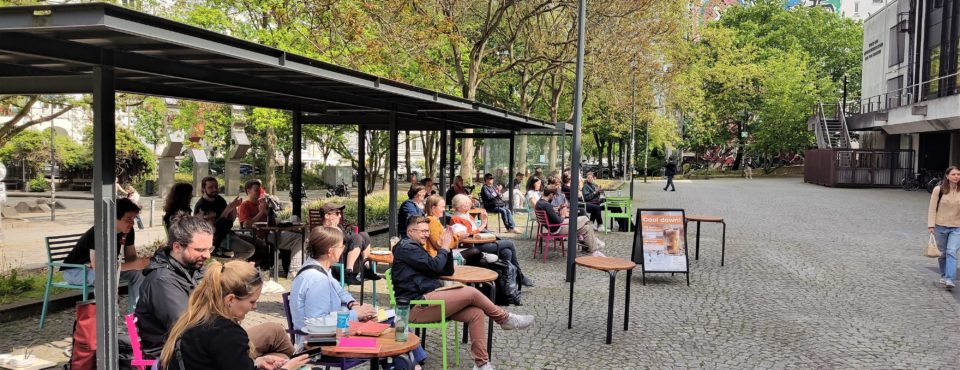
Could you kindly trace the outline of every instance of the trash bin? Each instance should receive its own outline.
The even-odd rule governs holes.
[[[154,195],[155,180],[146,180],[145,183],[145,187],[144,191],[146,195]]]

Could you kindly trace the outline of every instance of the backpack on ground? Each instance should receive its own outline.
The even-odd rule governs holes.
[[[496,286],[496,299],[494,303],[500,306],[515,305],[522,305],[521,296],[522,295],[520,281],[521,277],[518,268],[508,261],[499,260],[493,263],[487,264],[486,268],[490,269],[498,273],[498,277],[495,282]]]

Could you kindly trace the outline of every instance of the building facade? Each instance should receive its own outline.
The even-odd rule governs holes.
[[[860,133],[861,148],[890,150],[911,149],[915,151],[914,168],[941,171],[960,162],[960,99],[957,77],[957,50],[960,45],[960,0],[893,0],[865,20],[864,27],[863,64],[861,100],[846,104],[848,129]]]

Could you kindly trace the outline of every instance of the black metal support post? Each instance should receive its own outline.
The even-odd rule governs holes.
[[[94,149],[93,178],[95,243],[99,252],[95,254],[97,271],[95,282],[97,333],[97,368],[110,369],[118,368],[117,323],[117,291],[119,262],[117,252],[115,190],[116,178],[115,172],[116,154],[115,89],[114,70],[112,66],[94,66],[93,71],[93,129]],[[112,60],[112,53],[104,52],[102,56],[105,60]]]
[[[399,235],[397,227],[398,223],[397,195],[398,187],[397,177],[398,157],[398,134],[396,113],[391,112],[389,116],[389,169],[388,169],[390,185],[389,200],[389,234],[391,237]]]
[[[293,139],[292,159],[293,165],[291,173],[291,185],[292,215],[300,217],[302,213],[302,196],[303,192],[302,173],[303,166],[302,161],[302,112],[298,110],[292,111],[292,123]]]
[[[450,141],[449,146],[449,159],[450,163],[449,176],[451,186],[454,183],[456,170],[456,155],[457,139],[455,135],[451,129]],[[442,189],[445,191],[447,189]]]
[[[357,171],[358,175],[357,183],[358,183],[357,223],[359,230],[365,230],[365,208],[366,186],[366,134],[366,130],[362,125],[358,127],[358,167]]]
[[[446,184],[444,172],[448,163],[452,163],[452,160],[448,162],[447,152],[443,149],[448,145],[447,141],[448,139],[446,123],[443,128],[440,132],[440,144],[438,149],[440,156],[440,164],[437,173],[439,186],[436,190],[440,196],[444,196],[446,189]]]
[[[569,220],[568,252],[567,261],[567,281],[572,283],[574,278],[573,270],[577,251],[577,231],[576,216],[578,208],[578,198],[580,178],[580,148],[582,120],[583,88],[583,73],[585,38],[586,0],[579,0],[578,33],[578,42],[576,72],[576,79],[574,89],[574,105],[573,136],[571,152],[571,195],[569,200],[571,213]]]
[[[515,165],[514,163],[515,159],[515,133],[511,131],[511,135],[509,139],[509,156],[508,183],[508,207],[513,213],[513,199],[514,187],[510,183],[514,177]],[[516,220],[514,220],[514,228],[516,228]]]

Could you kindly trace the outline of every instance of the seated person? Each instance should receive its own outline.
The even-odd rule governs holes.
[[[495,212],[499,214],[507,228],[507,232],[518,233],[512,216],[512,212],[503,201],[501,191],[501,186],[494,186],[494,179],[493,175],[488,173],[484,177],[484,184],[481,189],[481,201],[486,212]]]
[[[193,192],[193,186],[188,183],[174,183],[166,195],[163,208],[164,214],[162,218],[163,226],[168,229],[171,219],[180,212],[191,212],[190,206],[192,202]]]
[[[554,234],[567,234],[569,230],[570,220],[568,216],[569,212],[564,208],[559,215],[550,202],[559,193],[559,186],[555,185],[548,185],[544,191],[542,197],[538,202],[535,209],[545,211],[550,224],[563,224],[560,226],[552,226],[549,231]],[[605,256],[598,250],[605,246],[604,242],[596,237],[589,220],[586,216],[579,216],[577,219],[577,232],[578,236],[582,237],[585,245],[584,252],[590,253],[595,256]]]
[[[234,370],[239,369],[275,369],[298,370],[309,361],[307,354],[289,360],[275,355],[259,355],[251,344],[252,339],[240,324],[247,313],[256,308],[263,284],[259,271],[249,263],[234,260],[224,264],[213,262],[203,280],[191,295],[186,310],[171,328],[168,339],[164,345],[159,363],[160,367],[167,370],[212,369]],[[289,342],[289,338],[285,333],[281,336]]]
[[[140,211],[140,207],[128,198],[116,199],[116,217],[117,247],[118,255],[122,254],[124,262],[120,264],[120,280],[128,283],[128,293],[134,295],[134,301],[138,300],[140,288],[144,278],[142,271],[150,261],[146,258],[138,258],[137,251],[134,245],[135,241],[135,234],[133,227],[136,217]],[[75,267],[65,266],[59,267],[64,279],[67,283],[75,285],[94,285],[96,275],[95,238],[95,229],[92,225],[81,237],[63,261],[68,264],[86,265],[85,274],[84,269]]]
[[[420,182],[420,184],[424,187],[427,196],[437,194],[437,192],[434,188],[434,183],[432,179],[428,177],[424,177]]]
[[[239,196],[228,204],[223,197],[219,195],[219,185],[216,178],[208,176],[201,180],[201,187],[202,195],[195,205],[193,213],[204,218],[213,225],[215,230],[214,239],[214,248],[219,248],[228,238],[233,259],[248,260],[255,254],[256,248],[253,238],[247,239],[232,232],[233,225],[237,215],[237,209],[243,200]],[[265,244],[259,242],[261,248],[266,248]]]
[[[603,226],[602,209],[599,205],[585,202],[581,194],[585,184],[585,182],[581,180],[579,183],[579,189],[576,193],[580,201],[577,207],[583,207],[580,211],[585,211],[591,222],[595,224],[596,229],[598,224],[601,228]],[[562,192],[566,195],[570,195],[570,187],[572,182],[572,178],[569,172],[564,172],[562,179],[563,183]],[[583,213],[578,212],[578,214],[583,215]]]
[[[602,215],[603,206],[602,205],[605,201],[602,187],[596,182],[596,178],[593,171],[588,171],[582,187],[583,199],[587,204],[587,210],[593,215],[591,208],[591,206],[596,207],[598,215]],[[620,231],[627,231],[627,222],[618,222]],[[601,223],[599,230],[602,232],[605,226],[602,223],[602,216],[592,217],[592,219],[595,218]],[[620,207],[616,207],[608,206],[608,209],[618,213],[623,211]]]
[[[363,321],[374,320],[378,314],[370,304],[359,304],[350,293],[343,289],[331,272],[331,265],[339,260],[344,250],[343,234],[338,228],[318,226],[311,229],[307,249],[308,257],[294,279],[290,291],[290,309],[294,330],[301,330],[306,326],[305,321],[309,318],[325,317],[332,312],[336,312],[342,307],[346,307],[350,312],[350,321]],[[426,352],[419,346],[414,352],[414,360],[421,363],[426,357]],[[297,344],[302,344],[305,338],[297,335]]]
[[[485,317],[490,317],[505,330],[522,329],[529,327],[534,321],[534,316],[513,314],[497,306],[475,288],[464,286],[460,288],[436,291],[441,285],[438,277],[453,275],[454,265],[449,246],[453,237],[451,229],[445,232],[436,255],[431,257],[425,248],[430,231],[428,217],[414,217],[409,220],[407,231],[408,238],[402,239],[394,249],[394,263],[392,267],[392,276],[396,297],[411,300],[444,300],[446,319],[463,322],[468,325],[471,345],[470,350],[475,363],[474,370],[493,370],[486,349],[487,342]],[[435,305],[426,306],[416,305],[410,309],[410,321],[417,323],[438,321],[440,317],[440,307]]]
[[[167,246],[157,250],[143,274],[144,280],[140,291],[142,295],[136,307],[137,326],[141,341],[141,348],[146,358],[159,358],[161,350],[166,342],[167,335],[187,309],[190,295],[204,277],[204,267],[212,251],[214,228],[201,217],[182,213],[172,219],[171,227],[168,229]],[[284,328],[276,323],[265,323],[247,329],[252,345],[260,355],[274,353],[289,356],[293,354],[294,348]]]
[[[359,285],[362,283],[358,275],[361,270],[363,271],[363,279],[368,280],[379,280],[381,277],[372,270],[363,268],[369,255],[371,240],[369,234],[365,232],[355,232],[354,227],[348,227],[343,222],[343,212],[345,206],[329,202],[321,206],[321,214],[323,218],[323,226],[335,228],[341,231],[344,242],[346,255],[345,268],[345,282],[350,285]]]
[[[469,235],[463,225],[459,226],[460,232],[453,231],[453,226],[444,226],[441,220],[445,214],[446,204],[443,198],[438,195],[434,195],[427,198],[425,207],[428,213],[430,235],[423,247],[431,257],[435,257],[440,249],[442,249],[440,245],[442,236],[446,229],[449,228],[451,232],[451,238],[448,242],[447,247],[452,250],[458,247],[460,238]],[[462,250],[460,253],[463,259],[470,260],[482,253],[479,249],[473,247]]]
[[[540,200],[541,196],[541,188],[543,183],[541,179],[535,176],[531,177],[527,184],[526,189],[526,193],[525,197],[529,205],[530,210],[536,208],[536,203]]]
[[[485,213],[481,213],[481,219],[478,227],[476,220],[468,213],[471,206],[471,200],[465,195],[458,195],[453,198],[453,215],[451,219],[451,224],[454,231],[463,234],[474,235],[485,230],[487,223],[487,218]],[[521,284],[528,287],[532,287],[534,283],[532,279],[525,277],[518,263],[516,249],[513,241],[499,238],[495,242],[476,245],[473,246],[483,252],[496,254],[501,260],[509,262],[516,267],[521,278]]]
[[[267,197],[263,190],[261,180],[255,179],[246,182],[244,187],[247,197],[238,208],[238,217],[243,228],[254,229],[254,223],[259,222],[266,222],[268,217],[268,210]],[[276,243],[277,248],[290,251],[290,257],[289,266],[284,266],[287,272],[294,271],[298,271],[301,262],[302,240],[302,236],[300,232],[283,231],[279,234],[260,230],[262,231],[257,231],[257,237],[269,243]]]
[[[454,178],[454,182],[448,190],[445,195],[445,199],[448,204],[452,204],[452,198],[456,195],[461,194],[469,196],[469,192],[464,185],[462,176],[458,175]]]
[[[416,216],[424,216],[423,203],[426,192],[423,186],[419,184],[413,184],[408,191],[408,199],[401,204],[398,210],[397,224],[397,228],[400,238],[406,237],[405,232],[406,220],[411,217]]]

